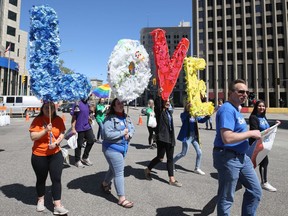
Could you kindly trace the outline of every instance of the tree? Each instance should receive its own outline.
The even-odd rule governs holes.
[[[71,69],[64,66],[64,60],[60,60],[59,63],[60,64],[59,67],[62,73],[67,74],[71,74],[75,73],[74,70]]]

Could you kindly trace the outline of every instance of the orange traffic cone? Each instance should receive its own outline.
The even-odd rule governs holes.
[[[142,117],[143,116],[139,115],[138,124],[136,125],[142,125],[143,123]]]
[[[66,118],[64,114],[62,114],[62,119],[64,123],[66,122]]]
[[[26,116],[25,121],[28,122],[30,118],[28,113],[26,113]]]

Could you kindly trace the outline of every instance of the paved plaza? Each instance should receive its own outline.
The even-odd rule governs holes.
[[[136,132],[131,142],[126,160],[125,175],[126,198],[134,202],[134,207],[130,209],[125,209],[117,205],[117,197],[114,186],[112,186],[112,195],[107,195],[102,192],[100,186],[108,166],[101,149],[101,144],[96,143],[92,149],[90,158],[94,165],[83,169],[74,167],[74,150],[69,150],[71,166],[64,166],[62,178],[62,203],[70,211],[68,216],[92,216],[101,215],[134,216],[139,215],[156,216],[216,215],[217,174],[212,164],[212,152],[215,130],[210,130],[205,130],[205,124],[200,124],[200,136],[202,143],[203,156],[201,169],[205,172],[205,177],[193,173],[195,162],[195,151],[191,147],[186,157],[179,161],[175,175],[176,179],[184,185],[180,188],[169,185],[165,162],[156,166],[152,173],[153,181],[147,181],[144,177],[143,170],[156,155],[156,150],[149,149],[147,143],[148,132],[146,126],[146,117],[143,115],[143,125],[137,125],[141,108],[130,107],[129,111],[136,128]],[[53,206],[51,200],[51,182],[48,178],[45,204],[47,208],[42,214],[35,211],[36,205],[35,175],[30,162],[32,142],[30,139],[28,129],[32,120],[26,123],[25,118],[12,118],[10,126],[0,127],[0,216],[7,216],[23,215],[28,216],[53,215]],[[263,197],[257,212],[259,216],[282,216],[287,215],[288,180],[288,167],[287,162],[288,144],[287,140],[288,124],[288,114],[267,114],[268,120],[281,120],[283,124],[279,127],[273,148],[269,156],[268,181],[277,188],[277,192],[271,192],[263,191]],[[232,216],[240,215],[243,192],[243,188],[238,188],[235,197],[235,201],[231,212]],[[174,123],[177,136],[181,125],[180,116],[181,108],[174,110]],[[181,144],[178,140],[174,155],[181,151]],[[70,114],[64,114],[66,118],[66,127],[70,126]],[[98,131],[98,126],[94,125],[94,133]],[[213,125],[215,129],[214,114],[213,119]],[[249,114],[244,114],[247,119]],[[57,113],[62,116],[61,112]],[[258,177],[259,172],[257,168]]]

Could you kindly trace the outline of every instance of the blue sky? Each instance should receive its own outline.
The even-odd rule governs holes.
[[[127,0],[48,0],[22,0],[20,29],[29,32],[30,18],[29,11],[33,5],[47,5],[53,8],[57,13],[59,20],[60,37],[61,39],[60,58],[65,62],[64,66],[74,70],[75,72],[84,74],[89,78],[97,78],[105,81],[107,77],[107,63],[110,55],[114,47],[120,39],[127,39],[140,40],[140,30],[145,27],[171,27],[178,26],[181,21],[189,21],[192,25],[192,0],[145,0],[143,1]]]

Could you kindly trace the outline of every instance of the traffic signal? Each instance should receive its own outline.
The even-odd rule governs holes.
[[[22,78],[22,83],[25,83],[26,79],[26,76],[23,75]]]
[[[280,85],[280,78],[277,78],[277,85]]]

